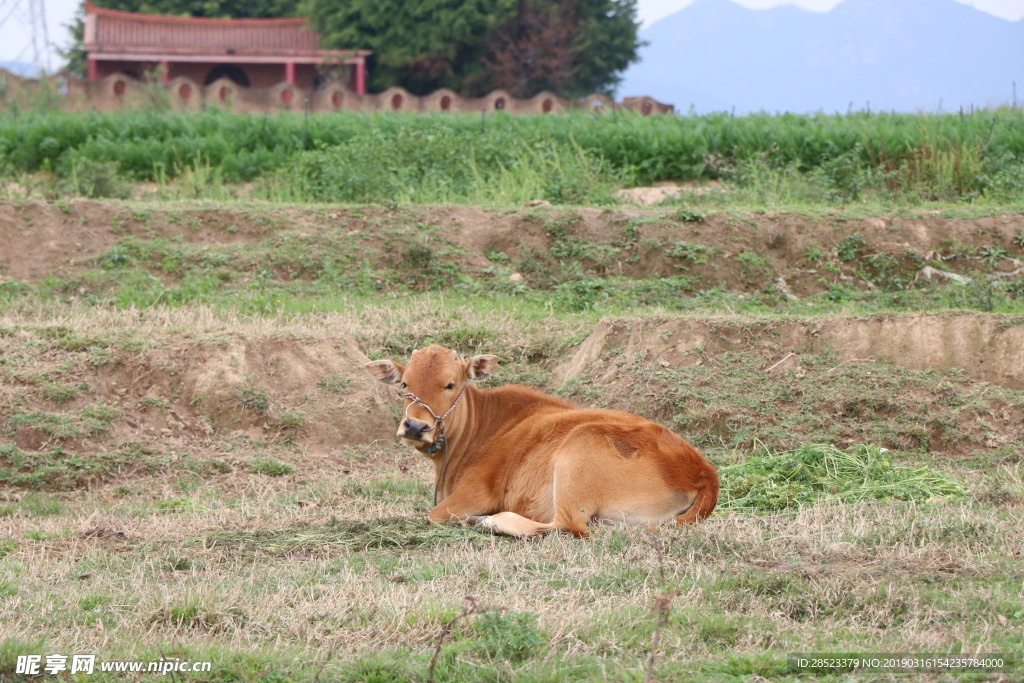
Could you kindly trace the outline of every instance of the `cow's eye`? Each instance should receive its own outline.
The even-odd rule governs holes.
[[[454,382],[450,382],[445,388],[447,390],[453,390],[455,387],[456,386]]]
[[[403,382],[401,382],[399,386],[400,389],[405,389],[407,388],[407,384]]]

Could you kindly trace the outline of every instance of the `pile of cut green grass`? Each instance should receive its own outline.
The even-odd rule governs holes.
[[[936,499],[961,500],[967,498],[963,483],[926,466],[912,467],[894,463],[884,448],[871,445],[855,445],[844,451],[833,445],[803,445],[791,451],[772,453],[719,469],[722,486],[718,511],[745,514],[765,514],[796,509],[819,502],[853,503],[864,501],[899,500],[923,502]]]

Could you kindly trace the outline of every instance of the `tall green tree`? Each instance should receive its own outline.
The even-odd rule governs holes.
[[[611,94],[619,81],[621,72],[637,59],[638,42],[635,0],[519,0],[517,14],[512,20],[497,30],[489,42],[484,57],[490,87],[501,87],[517,97],[530,97],[543,90],[549,90],[571,97],[581,97],[596,92]]]
[[[374,52],[368,85],[375,92],[397,84],[416,94],[425,94],[441,87],[449,87],[465,95],[479,95],[501,86],[516,96],[529,96],[545,88],[572,97],[598,92],[611,93],[628,65],[636,60],[639,47],[635,0],[309,0],[304,6],[325,47],[370,49]]]
[[[378,91],[394,85],[401,85],[415,94],[425,94],[443,86],[463,91],[465,83],[484,80],[486,76],[482,58],[488,43],[496,30],[515,18],[518,0],[310,0],[306,6],[313,26],[320,36],[322,46],[341,49],[368,49],[373,51],[368,80],[369,90]]]
[[[638,37],[639,23],[637,17],[636,0],[574,0],[579,18],[575,45],[580,54],[574,75],[563,94],[570,96],[583,96],[596,92],[612,95],[627,67],[639,59],[638,51],[644,44]]]

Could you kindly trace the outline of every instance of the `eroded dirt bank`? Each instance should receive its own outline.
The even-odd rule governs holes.
[[[1024,434],[1024,319],[990,314],[908,314],[792,320],[738,318],[605,319],[583,343],[568,343],[546,355],[529,352],[500,366],[492,385],[519,378],[588,406],[603,406],[646,414],[684,432],[704,446],[739,447],[761,439],[781,442],[873,440],[897,448],[959,454],[1019,444]],[[351,337],[322,330],[302,332],[244,328],[203,335],[172,327],[125,340],[118,331],[97,335],[95,327],[17,323],[0,325],[3,371],[0,375],[0,418],[6,441],[24,453],[122,452],[138,447],[150,452],[201,453],[216,449],[218,440],[238,438],[301,449],[313,456],[334,454],[358,445],[393,440],[398,401],[393,391],[372,380],[362,368],[369,355],[383,350],[362,346]],[[124,327],[131,327],[131,312],[124,313]],[[498,330],[492,345],[503,344]]]
[[[753,345],[774,349],[779,361],[766,370],[781,372],[798,368],[801,354],[833,353],[839,363],[882,360],[904,369],[962,373],[967,377],[1017,390],[1024,389],[1024,317],[949,313],[885,315],[770,321],[727,319],[661,319],[614,320],[602,322],[568,361],[557,368],[554,379],[564,382],[580,376],[588,366],[608,352],[648,358],[666,367],[690,366],[706,356],[741,351]]]
[[[79,200],[54,204],[0,201],[0,275],[19,280],[38,280],[51,276],[72,278],[92,269],[133,262],[163,280],[181,279],[188,269],[215,264],[222,279],[266,273],[282,281],[313,278],[340,260],[381,271],[394,269],[407,286],[429,287],[454,270],[473,277],[500,267],[519,272],[525,285],[540,288],[570,276],[567,272],[634,278],[686,276],[695,290],[716,287],[755,292],[770,286],[797,297],[814,294],[836,284],[864,289],[979,271],[1005,278],[1024,275],[1024,215],[1006,215],[967,219],[926,212],[866,217],[843,211],[813,215],[676,210],[527,208],[507,211],[469,207],[312,208],[227,205],[127,205]]]

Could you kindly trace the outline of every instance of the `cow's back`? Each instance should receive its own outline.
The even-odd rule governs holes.
[[[558,458],[581,460],[580,469],[602,467],[626,477],[653,477],[673,489],[692,488],[692,481],[713,478],[717,490],[717,477],[712,466],[686,441],[663,426],[636,415],[617,411],[579,408],[568,402],[525,387],[511,385],[484,392],[486,407],[476,415],[480,437],[474,448],[471,475],[495,494],[499,507],[535,519],[550,519],[554,514],[552,495]],[[563,461],[559,471],[573,471]]]

